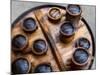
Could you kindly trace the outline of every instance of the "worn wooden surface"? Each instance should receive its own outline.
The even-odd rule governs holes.
[[[38,64],[46,62],[51,64],[51,65],[53,69],[53,71],[60,71],[71,70],[71,63],[72,53],[74,52],[75,48],[75,42],[78,38],[82,37],[86,37],[90,42],[91,46],[88,51],[89,51],[89,52],[91,56],[90,60],[86,66],[81,68],[84,69],[88,69],[91,64],[91,60],[93,59],[92,55],[93,47],[91,35],[89,32],[89,31],[85,24],[81,19],[79,22],[79,24],[76,30],[74,39],[69,43],[67,44],[62,43],[59,39],[59,29],[62,23],[65,21],[66,17],[64,14],[66,13],[66,10],[65,10],[61,8],[60,9],[63,15],[63,16],[59,22],[57,23],[53,23],[50,21],[49,21],[47,16],[48,12],[48,10],[52,7],[45,7],[43,8],[34,10],[29,13],[23,17],[20,21],[16,23],[14,27],[13,27],[11,31],[12,35],[11,36],[13,39],[14,35],[21,34],[23,34],[27,36],[28,38],[29,43],[28,47],[24,50],[24,52],[17,53],[12,51],[11,55],[12,59],[12,62],[16,59],[21,56],[29,59],[29,60],[32,64],[32,68],[34,69]],[[48,44],[48,50],[46,55],[39,56],[35,56],[31,51],[32,47],[33,40],[34,41],[39,38],[43,38],[42,39],[46,40],[46,41]],[[37,26],[38,24],[38,29],[34,32],[31,34],[25,33],[22,29],[21,27],[22,21],[26,18],[28,17],[31,17],[35,19],[36,21]]]
[[[46,62],[51,64],[54,71],[59,71],[59,69],[56,62],[55,61],[54,57],[51,52],[51,50],[49,44],[48,45],[48,50],[46,55],[39,56],[35,56],[32,52],[26,53],[19,53],[21,54],[14,52],[15,56],[16,54],[15,58],[11,59],[14,60],[15,60],[17,56],[18,57],[22,56],[28,58],[32,64],[32,67],[34,67],[38,65],[38,64],[45,63]],[[32,11],[31,13],[30,13],[26,16],[19,22],[18,22],[12,30],[12,37],[15,35],[19,34],[23,34],[27,36],[29,40],[28,39],[29,43],[29,46],[24,50],[26,51],[30,49],[32,49],[32,45],[33,41],[34,41],[41,38],[42,39],[46,40],[39,25],[37,21],[38,29],[36,31],[31,34],[28,34],[24,32],[21,28],[21,26],[23,19],[27,18],[28,17],[33,17],[35,20],[35,17]]]

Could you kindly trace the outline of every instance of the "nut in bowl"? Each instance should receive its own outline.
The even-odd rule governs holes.
[[[36,73],[45,73],[52,72],[53,71],[52,67],[50,63],[42,63],[38,65],[37,65],[34,70],[33,72]]]
[[[28,44],[28,38],[23,34],[18,34],[16,35],[12,38],[12,47],[14,51],[20,51],[24,50],[24,47],[25,49]]]
[[[51,20],[53,22],[59,22],[59,21],[62,17],[62,13],[60,9],[57,7],[53,7],[49,9],[48,16],[49,20]]]
[[[72,61],[75,65],[79,66],[83,66],[87,64],[89,61],[90,55],[88,51],[83,48],[76,48],[76,49],[73,54],[72,57]]]
[[[84,37],[80,37],[82,38],[77,39],[75,45],[77,47],[81,47],[88,50],[89,49],[91,45],[90,46],[90,41],[86,38]]]
[[[73,24],[74,23],[69,22],[71,21],[67,21],[63,23],[60,28],[60,37],[61,41],[66,42],[64,43],[68,43],[74,39],[75,32],[75,28]]]
[[[12,73],[15,74],[25,74],[29,73],[29,72],[31,68],[31,64],[27,58],[21,57],[19,58],[18,58],[14,61],[12,63]]]
[[[67,11],[70,15],[77,16],[81,14],[82,12],[81,7],[79,5],[69,4],[67,7]]]
[[[42,39],[38,39],[34,41],[32,47],[32,52],[37,55],[42,55],[46,53],[48,49],[48,47],[46,41]]]
[[[74,23],[76,28],[78,27],[79,22],[81,18],[82,10],[80,6],[78,5],[73,4],[69,4],[66,9],[66,18],[67,16],[66,20],[69,21],[73,22]]]
[[[24,31],[29,32],[33,32],[37,29],[37,25],[35,19],[34,19],[30,17],[25,19],[24,19],[21,25],[21,27]]]

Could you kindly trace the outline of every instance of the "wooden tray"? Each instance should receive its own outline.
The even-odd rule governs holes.
[[[93,63],[95,51],[95,47],[93,35],[88,24],[85,20],[84,18],[81,18],[79,22],[79,26],[76,31],[75,33],[75,37],[72,42],[68,43],[70,44],[65,44],[61,42],[60,42],[59,38],[57,38],[59,34],[59,28],[64,21],[65,21],[66,17],[64,15],[62,18],[60,22],[56,24],[52,23],[48,20],[47,14],[49,9],[52,7],[56,7],[61,8],[59,9],[63,12],[61,13],[65,13],[66,10],[65,7],[57,5],[43,5],[41,6],[40,6],[33,8],[28,11],[24,13],[19,17],[18,17],[12,25],[11,31],[11,35],[12,37],[17,34],[19,33],[24,34],[29,38],[29,44],[25,51],[26,51],[25,53],[20,53],[22,52],[18,53],[12,51],[14,50],[11,51],[11,60],[12,62],[16,59],[21,56],[28,58],[32,65],[33,70],[38,64],[43,63],[48,61],[48,63],[50,63],[52,67],[54,72],[61,71],[73,70],[71,64],[71,62],[72,54],[75,49],[75,42],[78,38],[82,37],[86,37],[90,42],[91,46],[89,49],[89,53],[91,54],[92,58],[85,67],[80,68],[84,70],[89,69],[91,69],[91,67]],[[35,56],[31,51],[31,46],[33,41],[37,39],[37,38],[41,38],[45,40],[48,44],[48,50],[46,55],[40,56]],[[29,17],[33,17],[35,19],[38,26],[38,30],[35,32],[31,34],[26,33],[22,30],[20,25],[21,25],[23,20]],[[29,49],[30,51],[31,52],[27,52]]]

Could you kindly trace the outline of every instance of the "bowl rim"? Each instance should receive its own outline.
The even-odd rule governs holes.
[[[82,66],[83,66],[88,63],[90,56],[89,52],[83,48],[81,47],[77,47],[79,48],[76,48],[72,55],[72,61],[75,65]],[[87,60],[83,63],[82,64],[75,61],[74,56],[75,51],[79,49],[84,50],[88,55],[88,56]]]
[[[28,58],[21,56],[19,57],[18,57],[10,64],[13,64],[18,60],[22,59],[27,61],[28,65],[28,69],[26,73],[26,74],[30,72],[31,68],[31,64]]]
[[[62,15],[62,13],[60,9],[61,8],[55,7],[51,7],[50,9],[49,7],[48,13],[49,14],[47,14],[49,18],[53,20],[57,20],[61,19]],[[50,14],[51,11],[55,9],[58,10],[60,14],[61,15],[57,18],[53,18]]]
[[[80,5],[76,4],[69,4],[66,9],[67,13],[73,16],[76,16],[81,15],[82,11],[82,9]],[[74,5],[79,7],[80,11],[79,13],[75,14],[71,13],[68,9],[70,5],[71,6],[72,5]]]
[[[48,46],[46,40],[42,39],[43,38],[39,38],[35,40],[34,40],[32,44],[32,52],[37,55],[41,55],[45,54],[48,50]],[[44,50],[41,52],[36,52],[33,45],[34,45],[35,42],[39,41],[40,40],[44,41],[46,46],[45,50]]]
[[[30,32],[35,31],[37,27],[37,23],[35,19],[32,17],[27,17],[23,19],[21,23],[21,28],[25,31]],[[24,27],[24,22],[29,19],[34,20],[35,24],[35,27],[32,29],[28,29]]]
[[[28,44],[28,37],[24,34],[17,34],[13,36],[12,40],[12,42],[14,38],[18,36],[22,36],[25,37],[26,41],[25,40],[25,45],[23,47],[19,48],[17,48],[13,47],[13,43],[12,45],[12,49],[15,51],[22,51]]]
[[[71,36],[75,34],[75,28],[74,24],[70,21],[66,21],[62,23],[60,27],[60,33],[65,36],[67,36],[65,37]],[[67,23],[72,23],[69,25],[71,25],[73,29],[73,33],[69,35],[63,32],[62,30],[62,26]]]

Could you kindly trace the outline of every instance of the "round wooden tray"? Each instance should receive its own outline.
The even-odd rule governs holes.
[[[52,7],[56,7],[60,8],[61,12],[64,13],[65,13],[66,9],[64,6],[54,5],[41,5],[43,6],[39,6],[31,9],[27,11],[17,18],[13,23],[11,29],[11,37],[13,37],[15,35],[20,33],[21,34],[25,34],[29,39],[29,44],[27,48],[26,48],[24,52],[14,52],[12,49],[11,54],[11,60],[12,62],[16,59],[20,57],[24,57],[29,59],[28,60],[31,62],[32,66],[32,70],[33,69],[38,65],[42,63],[50,63],[52,67],[54,72],[61,71],[73,70],[72,65],[71,67],[71,62],[72,54],[75,49],[75,42],[78,38],[82,37],[86,37],[90,42],[91,46],[88,51],[91,55],[92,59],[90,59],[90,60],[86,66],[81,68],[81,69],[85,70],[87,69],[91,69],[91,67],[93,63],[95,52],[95,47],[93,35],[90,28],[88,24],[83,17],[81,18],[79,22],[79,26],[76,31],[75,33],[75,37],[74,37],[73,41],[67,44],[65,44],[59,41],[59,38],[57,38],[59,34],[59,29],[60,25],[64,22],[66,17],[64,15],[62,18],[60,22],[56,24],[50,22],[47,18],[48,18],[47,16],[48,10]],[[38,56],[34,55],[31,51],[31,46],[33,41],[34,41],[39,38],[41,38],[45,40],[48,44],[48,50],[46,55]],[[24,32],[21,28],[22,21],[27,18],[30,17],[31,17],[35,19],[36,21],[36,25],[37,23],[38,27],[37,31],[34,32],[30,34]],[[76,70],[75,68],[74,70]]]

